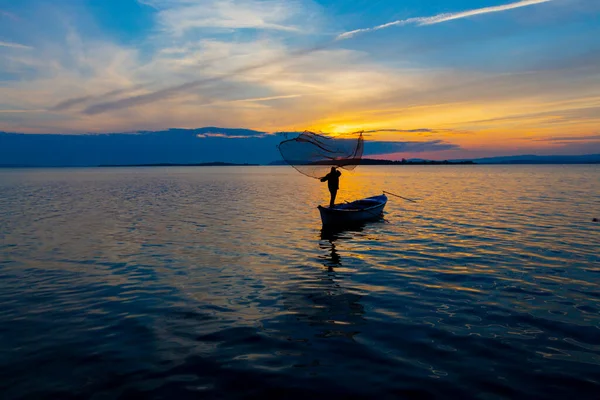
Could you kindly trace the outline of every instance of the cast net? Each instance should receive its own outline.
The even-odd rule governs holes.
[[[358,132],[349,134],[333,135],[318,134],[310,131],[305,131],[297,137],[283,141],[277,146],[284,160],[290,165],[304,175],[318,179],[326,175],[330,170],[333,165],[347,170],[352,170],[359,164],[363,154],[364,142],[362,132]]]

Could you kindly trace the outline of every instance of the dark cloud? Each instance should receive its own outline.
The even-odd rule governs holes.
[[[171,129],[166,131],[150,132],[70,135],[46,134],[16,134],[0,133],[0,159],[3,164],[49,166],[80,166],[112,164],[193,163],[221,161],[225,162],[266,164],[282,159],[276,147],[283,139],[280,135],[245,129],[229,129],[213,127],[206,127],[197,129]],[[405,152],[430,152],[459,149],[459,146],[439,140],[420,142],[416,141],[406,142],[366,141],[365,146],[365,156]]]
[[[408,130],[402,129],[395,129],[391,128],[389,129],[385,128],[387,129],[381,129],[364,131],[364,133],[370,133],[387,132],[391,132],[412,133],[430,133],[435,132],[440,130],[429,129],[427,128],[413,129]]]
[[[600,141],[600,135],[591,135],[587,136],[559,136],[553,137],[533,138],[529,138],[534,141],[549,142],[559,142],[563,143],[580,142],[593,142]]]
[[[364,143],[364,157],[368,156],[388,154],[404,152],[431,152],[451,150],[458,150],[462,148],[459,145],[446,142],[442,140],[412,141],[376,141],[366,140]],[[395,132],[436,132],[437,130],[425,128],[409,130],[390,129],[366,131],[363,133],[374,132],[384,132],[388,131]],[[275,134],[283,139],[289,139],[299,134],[301,132],[278,132]],[[342,140],[357,140],[355,139],[339,139]]]
[[[281,140],[276,135],[266,135],[262,132],[244,129],[230,129],[211,127],[196,129],[174,129],[152,132],[68,135],[52,134],[0,134],[0,159],[2,164],[44,166],[82,166],[112,164],[194,163],[219,161],[241,163],[267,163],[280,158],[276,146]],[[208,134],[219,136],[198,137]]]
[[[408,153],[432,152],[450,150],[457,150],[461,149],[459,145],[445,142],[441,140],[433,140],[429,141],[425,141],[419,142],[415,141],[405,142],[372,141],[365,142],[364,156],[372,155],[378,155],[407,152]]]
[[[97,101],[106,100],[112,97],[127,93],[141,88],[143,85],[136,85],[136,86],[129,88],[113,90],[100,95],[91,95],[73,98],[65,100],[48,109],[50,111],[62,111],[73,108],[81,104],[92,101]]]
[[[111,110],[120,109],[152,103],[161,100],[170,98],[183,92],[197,87],[219,81],[225,78],[222,77],[217,78],[211,78],[202,80],[198,80],[167,88],[157,91],[141,95],[134,96],[112,101],[102,102],[85,108],[83,112],[86,114],[91,115],[103,113]]]
[[[204,127],[206,128],[195,129],[193,130],[198,138],[222,138],[233,139],[256,138],[261,138],[266,136],[265,132],[258,131],[246,129],[226,129],[214,127]],[[185,132],[188,130],[183,130],[181,131]]]
[[[90,95],[86,96],[78,97],[68,99],[57,104],[49,109],[49,111],[61,111],[66,110],[83,102],[99,97],[100,96],[95,96]]]

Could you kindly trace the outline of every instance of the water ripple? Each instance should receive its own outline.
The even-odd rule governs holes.
[[[256,397],[459,398],[596,398],[600,387],[600,291],[598,287],[600,225],[590,222],[600,203],[600,170],[597,166],[473,167],[432,166],[424,167],[363,167],[342,176],[341,201],[389,191],[420,200],[416,205],[391,197],[386,209],[385,220],[342,232],[321,232],[316,204],[327,201],[325,187],[286,168],[162,168],[43,170],[7,170],[0,172],[0,389],[3,398],[251,398]]]

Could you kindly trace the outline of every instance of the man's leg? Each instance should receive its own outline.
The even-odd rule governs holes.
[[[337,194],[337,190],[333,190],[331,191],[330,192],[331,196],[330,203],[330,208],[334,208],[333,207],[335,203],[335,199]]]

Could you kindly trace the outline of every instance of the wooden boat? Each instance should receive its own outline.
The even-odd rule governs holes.
[[[332,207],[328,207],[318,206],[320,213],[323,225],[328,226],[349,225],[358,224],[367,221],[380,219],[384,208],[387,202],[387,197],[383,194],[342,204],[336,204]]]

